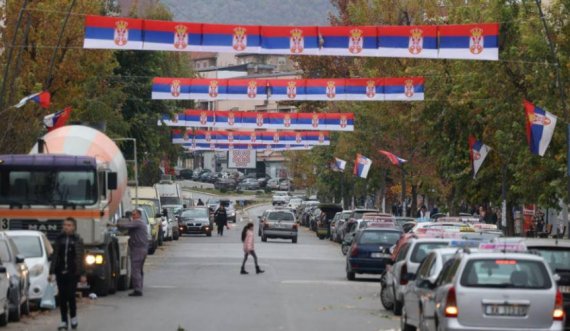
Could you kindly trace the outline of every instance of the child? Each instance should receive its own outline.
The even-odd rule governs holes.
[[[252,255],[254,259],[256,270],[256,275],[265,272],[259,268],[258,262],[256,254],[254,250],[254,235],[253,230],[254,224],[250,222],[243,228],[242,235],[242,239],[244,251],[245,254],[240,273],[244,275],[249,273],[245,271],[245,264],[247,261],[249,255]]]

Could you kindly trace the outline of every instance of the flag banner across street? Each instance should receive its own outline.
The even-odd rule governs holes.
[[[490,60],[498,60],[499,23],[489,23],[454,25],[373,26],[267,26],[164,21],[88,15],[85,19],[85,29],[84,48],[168,51],[245,53],[252,54],[313,55],[445,59]]]
[[[292,130],[331,131],[354,131],[354,113],[277,113],[238,111],[217,111],[195,110],[187,110],[182,113],[177,113],[172,116],[164,114],[162,119],[158,121],[158,125],[164,125],[172,127],[198,127],[224,129],[259,129]]]
[[[261,100],[288,101],[424,101],[424,77],[374,78],[332,79],[231,79],[177,78],[155,77],[152,82],[152,99],[159,100]]]
[[[268,144],[264,145],[246,144],[217,144],[191,143],[181,145],[186,149],[192,151],[219,151],[242,150],[250,150],[250,149],[258,151],[295,151],[310,150],[315,146],[311,145],[287,144]]]
[[[213,131],[205,130],[180,130],[174,129],[172,132],[172,142],[176,144],[187,144],[190,142],[202,143],[233,144],[291,144],[314,145],[321,145],[323,146],[330,145],[330,133],[326,131],[231,131],[217,130]]]

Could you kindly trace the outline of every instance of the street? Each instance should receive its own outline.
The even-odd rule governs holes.
[[[243,255],[240,238],[243,222],[235,225],[222,237],[185,236],[177,242],[169,242],[154,255],[147,258],[144,298],[130,298],[125,291],[96,300],[83,299],[79,307],[80,330],[200,330],[369,330],[373,331],[397,329],[399,319],[381,309],[378,295],[379,285],[376,277],[349,283],[345,277],[345,260],[338,245],[328,241],[322,241],[305,228],[301,229],[299,243],[295,245],[289,241],[271,240],[263,244],[256,235],[256,248],[264,274],[256,275],[251,257],[246,268],[251,274],[243,276],[238,273]],[[21,323],[9,324],[7,330],[55,330],[59,321],[59,310],[26,318]],[[250,208],[248,213],[251,220],[257,220],[257,216],[268,206]]]

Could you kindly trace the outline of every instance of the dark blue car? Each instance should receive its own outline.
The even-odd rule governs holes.
[[[354,280],[356,274],[382,274],[391,262],[391,256],[390,249],[399,239],[402,234],[401,229],[391,228],[365,228],[357,233],[350,249],[347,255],[346,274],[348,280]]]

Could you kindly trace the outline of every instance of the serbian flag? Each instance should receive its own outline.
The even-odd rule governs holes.
[[[473,178],[475,178],[477,173],[478,172],[486,157],[491,149],[490,147],[484,144],[473,136],[469,136],[470,157],[472,165],[473,171]]]
[[[404,159],[399,157],[392,153],[384,150],[379,150],[378,152],[386,156],[390,161],[393,165],[397,166],[401,166],[408,161]]]
[[[260,53],[265,54],[276,54],[299,55],[307,54],[312,55],[318,55],[319,51],[318,31],[316,26],[295,27],[293,26],[261,26],[261,48]]]
[[[201,110],[186,110],[183,115],[184,115],[184,126],[189,127],[213,127],[215,124],[215,112],[211,111]]]
[[[289,80],[285,79],[272,79],[266,81],[268,92],[267,96],[269,100],[282,101],[286,101],[305,100],[306,88],[306,79],[293,79]]]
[[[88,15],[85,19],[85,34],[83,47],[94,49],[116,49],[139,50],[143,50],[143,19],[137,19],[106,16],[100,16]]]
[[[499,23],[490,23],[488,24],[445,25],[438,26],[439,38],[439,58],[444,59],[490,60],[498,61],[499,55]]]
[[[340,159],[335,157],[334,167],[333,170],[336,171],[340,172],[344,172],[346,168],[347,161]]]
[[[15,108],[20,108],[27,104],[28,101],[32,101],[39,104],[40,106],[41,107],[45,109],[49,108],[51,96],[49,92],[45,91],[41,92],[39,92],[25,97],[20,100],[19,103],[13,106]]]
[[[240,112],[232,111],[214,111],[215,119],[215,127],[220,128],[241,128],[241,121],[242,121]]]
[[[384,57],[419,58],[438,58],[437,37],[437,26],[383,26],[378,28],[379,48],[379,56]]]
[[[345,92],[345,79],[306,79],[305,96],[306,100],[333,101],[346,99]]]
[[[333,131],[354,131],[354,113],[325,113],[325,126],[326,130]]]
[[[228,96],[227,93],[227,79],[191,79],[190,84],[190,99],[211,100],[226,100]]]
[[[360,154],[357,154],[354,167],[354,175],[361,178],[367,178],[370,169],[373,161],[364,156]]]
[[[258,26],[235,25],[219,24],[203,24],[202,29],[202,45],[201,50],[204,52],[222,52],[239,53],[243,52],[252,53],[258,53],[260,49],[260,27]]]
[[[143,47],[144,50],[162,51],[200,51],[202,35],[202,24],[198,23],[190,23],[154,20],[144,20],[144,30],[143,36],[144,40]]]
[[[65,109],[52,114],[50,114],[44,117],[43,122],[48,132],[61,127],[65,125],[69,119],[70,115],[71,115],[72,109],[71,107],[66,107]]]
[[[384,78],[357,78],[355,79],[346,79],[344,88],[346,100],[373,101],[384,101]]]
[[[526,113],[526,128],[528,144],[532,153],[543,157],[551,141],[554,131],[556,125],[557,117],[551,113],[540,108],[528,101],[524,100],[524,105]]]
[[[376,27],[368,26],[332,26],[328,27],[318,27],[319,39],[320,55],[355,56],[377,56],[377,31]]]
[[[180,129],[174,129],[171,131],[172,143],[177,144],[184,144],[188,143],[194,139],[195,137],[194,133],[192,130]]]
[[[387,101],[419,101],[424,100],[424,77],[408,77],[406,78],[384,78],[384,99]]]
[[[186,100],[191,99],[190,92],[191,79],[181,78],[172,78],[154,77],[152,83],[152,91],[151,98],[155,100],[159,99],[162,100]]]
[[[228,99],[235,100],[267,100],[267,90],[268,84],[266,80],[260,79],[228,79],[227,82],[227,91]]]

